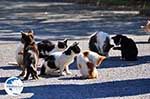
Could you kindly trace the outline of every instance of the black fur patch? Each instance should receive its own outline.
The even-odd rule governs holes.
[[[72,51],[76,54],[80,53],[81,50],[80,49],[78,45],[78,43],[74,42],[73,45],[71,45],[68,49],[63,52],[65,55],[71,55],[71,51]]]
[[[92,51],[100,54],[95,44],[97,43],[97,38],[96,34],[92,36],[89,41],[89,49]]]
[[[72,51],[76,54],[80,53],[81,50],[80,49],[77,43],[76,42],[73,44],[74,45],[70,47]]]
[[[51,51],[55,48],[55,43],[54,45],[51,41],[47,40],[44,40],[42,41],[37,44],[39,52],[39,57],[42,58],[43,58],[47,55],[46,52],[50,52]],[[42,54],[42,52],[43,52],[43,53]]]
[[[65,55],[71,55],[71,49],[69,47],[67,50],[63,52]]]
[[[67,48],[67,44],[64,42],[60,42],[59,40],[58,44],[58,48],[62,49]]]
[[[55,64],[55,59],[56,61],[55,56],[51,55],[49,56],[44,60],[47,61],[48,68],[49,67],[52,69],[57,69],[56,65]]]
[[[45,72],[46,69],[44,65],[41,67],[40,75],[46,75]]]
[[[110,42],[110,41],[109,37],[106,37],[106,39],[104,43],[103,49],[104,53],[107,53],[108,55],[109,50],[115,45],[111,45]]]

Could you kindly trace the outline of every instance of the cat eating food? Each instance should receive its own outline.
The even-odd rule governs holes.
[[[108,56],[109,50],[114,46],[110,44],[110,39],[108,34],[104,32],[100,31],[101,32],[95,32],[95,33],[91,35],[89,42],[89,50],[93,51],[99,54],[100,55]]]
[[[135,43],[132,39],[127,37],[128,36],[119,35],[117,35],[113,37],[112,38],[115,44],[119,46],[120,44],[120,47],[115,47],[112,49],[117,50],[121,50],[122,59],[128,61],[136,61],[137,60],[138,50],[138,49]]]

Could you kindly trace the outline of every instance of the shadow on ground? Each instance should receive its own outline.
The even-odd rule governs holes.
[[[125,67],[136,66],[142,64],[150,63],[150,56],[148,55],[146,56],[139,56],[137,61],[125,61],[120,59],[120,56],[109,57],[108,59],[104,60],[100,66],[100,67],[97,68],[112,68],[121,67]],[[69,67],[71,68],[69,69],[77,69],[77,65],[75,60],[72,64],[71,63]]]
[[[98,8],[92,6],[88,6],[69,3],[51,2],[39,2],[42,0],[38,0],[39,1],[35,2],[36,0],[28,0],[28,2],[26,2],[26,0],[17,1],[19,0],[2,0],[0,6],[0,14],[1,12],[0,21],[0,40],[5,41],[18,41],[20,36],[19,32],[22,31],[27,31],[28,29],[32,29],[35,31],[36,39],[40,40],[43,39],[47,38],[55,40],[58,39],[62,39],[67,38],[74,39],[78,38],[80,39],[83,37],[88,36],[94,32],[97,31],[104,31],[109,33],[110,34],[129,34],[140,35],[147,34],[141,30],[140,26],[146,23],[147,18],[135,15],[121,14],[117,14],[106,12],[108,13],[104,13],[105,11]]]
[[[0,83],[4,83],[9,77],[0,77]]]
[[[20,70],[19,66],[13,66],[10,65],[6,66],[0,66],[0,69],[7,70],[19,69]]]
[[[147,56],[139,56],[137,61],[124,61],[119,58],[121,57],[114,56],[116,57],[111,57],[107,59],[103,62],[99,68],[112,68],[121,67],[125,67],[134,66],[142,64],[150,63],[150,56],[149,55]]]
[[[65,85],[61,84],[55,85],[47,85],[27,87],[24,88],[23,93],[34,93],[34,94],[31,98],[35,99],[48,98],[57,98],[55,99],[61,98],[65,99],[66,98],[74,99],[78,99],[82,97],[83,98],[98,98],[115,97],[132,96],[136,95],[140,95],[148,93],[150,93],[150,79],[136,79],[134,80],[128,80],[120,81],[106,82],[102,83],[86,84],[82,85],[72,84]],[[5,94],[4,90],[0,90],[0,94],[3,95]]]

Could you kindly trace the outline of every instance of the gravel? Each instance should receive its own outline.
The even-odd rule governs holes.
[[[1,12],[0,21],[0,99],[19,99],[17,98],[25,99],[29,98],[38,99],[92,99],[104,98],[111,99],[150,99],[150,43],[147,42],[149,35],[138,28],[146,22],[147,17],[139,16],[134,14],[130,14],[112,13],[105,11],[105,13],[99,9],[94,7],[84,6],[79,5],[70,3],[62,3],[40,2],[25,2],[25,0],[19,1],[13,2],[15,1],[2,0],[0,7],[0,14]],[[133,62],[120,60],[120,51],[112,50],[111,49],[109,57],[98,67],[99,77],[96,79],[80,79],[80,74],[76,66],[75,62],[69,66],[72,73],[73,74],[68,76],[52,77],[42,77],[38,80],[33,80],[23,81],[24,87],[22,94],[15,96],[11,96],[7,95],[4,89],[4,83],[7,78],[13,76],[17,76],[21,73],[20,67],[8,64],[11,62],[15,62],[15,52],[18,41],[20,37],[20,30],[26,30],[29,28],[35,29],[36,41],[38,41],[47,38],[52,39],[55,43],[59,40],[65,38],[69,38],[69,44],[73,43],[74,41],[78,41],[82,50],[88,49],[88,39],[90,34],[98,30],[101,30],[107,32],[112,36],[116,34],[123,34],[128,36],[132,38],[136,42],[139,52],[138,57],[138,61]]]

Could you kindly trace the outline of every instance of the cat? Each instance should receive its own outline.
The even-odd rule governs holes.
[[[21,36],[21,41],[24,45],[23,52],[23,59],[24,71],[27,71],[26,76],[25,74],[24,80],[28,80],[28,79],[31,73],[32,78],[34,79],[38,79],[37,71],[37,67],[39,56],[39,54],[37,46],[34,40],[34,38],[33,31],[29,33],[23,33],[23,32],[21,33],[22,37]]]
[[[141,26],[142,30],[143,28],[145,32],[150,32],[150,20],[148,20],[145,26]],[[150,38],[149,36],[148,42],[150,42]]]
[[[66,75],[66,74],[68,75],[72,73],[69,71],[69,67],[68,67],[70,63],[72,63],[76,55],[79,54],[81,49],[79,48],[81,47],[79,47],[77,42],[74,42],[74,43],[62,52],[55,52],[51,54],[46,58],[45,57],[45,62],[42,67],[41,70],[40,75],[45,75],[47,74],[55,76]]]
[[[15,60],[16,58],[17,65],[20,66],[23,71],[19,76],[24,76],[25,74],[25,72],[23,62],[23,55],[24,45],[22,41],[22,39],[17,46]],[[26,34],[32,36],[33,39],[33,31],[32,30],[28,30],[30,31],[26,32]],[[21,31],[21,33],[25,33],[23,32]]]
[[[37,43],[38,48],[39,52],[39,58],[43,58],[50,54],[51,53],[59,51],[64,51],[67,47],[67,41],[69,40],[65,39],[64,41],[59,41],[58,40],[57,45],[53,43],[49,40],[42,40],[41,42]]]
[[[94,79],[94,78],[98,78],[98,72],[96,68],[97,67],[99,66],[106,57],[104,56],[102,56],[98,54],[95,52],[94,52],[87,50],[88,51],[84,51],[77,56],[77,66],[80,71],[81,74],[83,78]]]
[[[104,32],[100,31],[101,32],[95,32],[95,33],[91,35],[89,42],[89,50],[93,51],[99,54],[99,55],[108,56],[109,51],[113,46],[114,45],[110,44],[110,38],[108,34]]]
[[[122,59],[128,61],[136,61],[137,60],[138,50],[138,49],[135,43],[132,39],[127,37],[128,36],[119,35],[115,35],[117,36],[112,37],[113,41],[114,41],[115,45],[120,45],[120,47],[115,47],[112,49],[117,50],[121,50]]]

